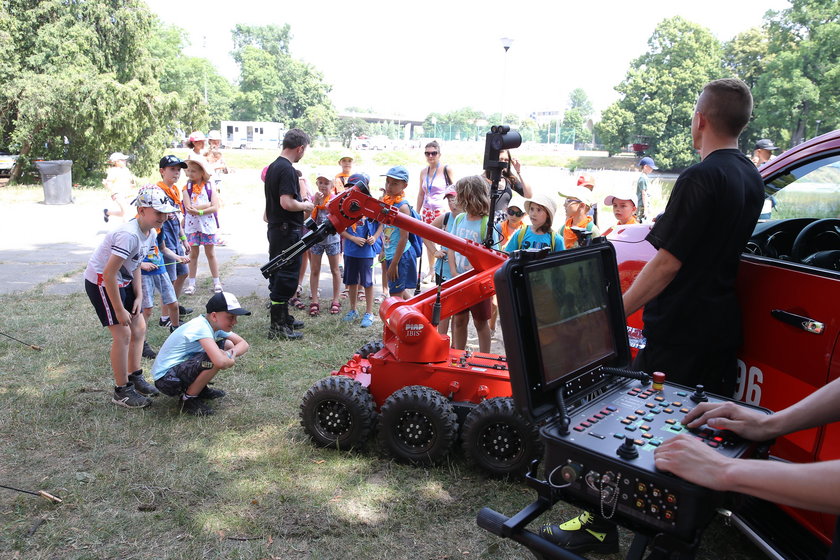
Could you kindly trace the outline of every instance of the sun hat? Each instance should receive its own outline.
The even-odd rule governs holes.
[[[186,162],[187,164],[194,163],[198,165],[206,176],[205,175],[205,180],[209,180],[212,175],[212,173],[207,166],[207,162],[201,157],[197,157],[195,158],[189,158]]]
[[[110,155],[109,160],[111,162],[121,161],[125,161],[129,159],[128,156],[120,152],[115,152]]]
[[[562,189],[559,193],[560,197],[575,199],[579,200],[588,206],[592,207],[595,203],[594,194],[587,188],[582,186],[574,185]]]
[[[241,306],[235,295],[229,292],[220,292],[213,295],[208,301],[206,305],[206,313],[219,312],[226,312],[238,316],[247,315],[251,315],[251,312]]]
[[[207,137],[210,140],[221,140],[221,135],[220,131],[216,130],[212,130],[214,131],[210,131]]]
[[[554,219],[557,209],[557,203],[555,199],[547,193],[543,192],[534,192],[530,198],[524,198],[524,209],[526,213],[529,212],[530,204],[535,203],[544,207],[547,211],[549,215],[549,220],[547,221],[549,225],[553,224]]]

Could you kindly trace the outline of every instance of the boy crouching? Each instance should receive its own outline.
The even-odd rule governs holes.
[[[243,338],[232,331],[237,322],[237,316],[251,315],[251,312],[241,307],[236,297],[228,292],[220,292],[211,297],[206,306],[206,314],[194,318],[171,333],[162,346],[152,368],[152,375],[157,389],[169,396],[180,397],[182,412],[198,416],[214,414],[205,401],[223,397],[226,392],[207,386],[219,370],[233,367],[236,358],[247,352],[249,345]]]

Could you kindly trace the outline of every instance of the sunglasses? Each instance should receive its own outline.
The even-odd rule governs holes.
[[[580,200],[568,198],[568,199],[565,200],[564,204],[581,204],[581,202]]]
[[[440,153],[437,151],[427,151],[425,152],[424,152],[426,157],[430,157],[438,155]]]
[[[524,212],[520,210],[517,210],[511,207],[510,206],[507,210],[508,215],[518,217],[524,216]]]

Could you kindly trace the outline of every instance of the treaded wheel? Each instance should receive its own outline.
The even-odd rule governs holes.
[[[542,447],[536,426],[530,423],[517,412],[512,397],[498,397],[483,401],[470,412],[464,422],[462,430],[462,446],[468,461],[480,469],[494,476],[520,475],[526,472],[531,462],[542,455]]]
[[[343,376],[330,376],[319,381],[307,391],[302,400],[300,414],[301,424],[313,442],[319,446],[345,450],[355,447],[361,447],[371,435],[376,423],[375,404],[368,390],[357,381]]]
[[[357,352],[362,358],[368,358],[372,354],[374,354],[385,347],[382,341],[371,341],[362,346]]]
[[[400,460],[416,464],[427,465],[436,463],[446,456],[457,438],[457,417],[449,401],[434,389],[422,386],[409,386],[396,391],[387,398],[381,409],[378,439],[382,445],[391,455]]]

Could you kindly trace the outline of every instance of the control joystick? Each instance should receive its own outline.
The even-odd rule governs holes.
[[[689,397],[694,403],[707,402],[708,398],[704,391],[704,386],[699,384],[695,387],[695,392]]]
[[[619,447],[616,452],[618,455],[620,457],[628,460],[637,458],[639,454],[637,447],[634,442],[633,438],[629,436],[626,436],[625,441]]]

